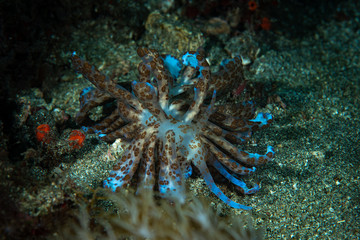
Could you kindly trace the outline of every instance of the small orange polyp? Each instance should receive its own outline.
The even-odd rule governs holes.
[[[68,139],[69,143],[69,146],[73,148],[74,149],[78,149],[82,147],[84,143],[85,138],[86,138],[84,133],[83,133],[79,130],[72,130]]]
[[[269,18],[265,17],[263,17],[261,21],[261,25],[260,23],[262,29],[267,31],[270,30],[271,26],[271,22]]]
[[[257,8],[258,7],[256,2],[251,0],[248,2],[249,11],[250,10],[251,11],[255,11]]]
[[[49,137],[51,129],[49,125],[47,124],[40,124],[36,129],[36,137],[39,142],[48,143],[50,142],[50,138]]]

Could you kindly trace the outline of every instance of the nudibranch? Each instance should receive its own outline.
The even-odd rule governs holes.
[[[249,189],[239,176],[253,173],[258,165],[264,164],[275,156],[273,148],[269,145],[265,154],[250,153],[237,147],[249,138],[252,132],[268,127],[273,117],[267,113],[255,113],[254,103],[248,101],[238,104],[215,104],[216,95],[232,88],[243,75],[241,57],[222,61],[219,72],[212,73],[202,51],[185,52],[180,61],[171,55],[160,55],[156,50],[140,47],[137,52],[142,61],[138,66],[139,80],[132,83],[132,93],[101,73],[94,67],[74,53],[71,60],[76,70],[95,86],[83,90],[80,97],[80,108],[76,120],[80,124],[86,121],[91,109],[114,100],[116,106],[112,113],[88,129],[88,132],[97,133],[101,139],[111,142],[119,138],[130,143],[110,173],[110,177],[104,181],[104,186],[114,191],[118,190],[129,184],[137,173],[138,190],[158,188],[161,196],[178,199],[181,203],[185,201],[184,182],[192,173],[193,166],[197,169],[212,192],[219,198],[233,208],[249,210],[251,207],[240,204],[227,197],[215,183],[209,171],[210,165],[245,194],[253,194],[259,190],[258,184]]]

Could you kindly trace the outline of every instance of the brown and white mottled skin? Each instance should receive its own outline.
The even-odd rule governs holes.
[[[235,106],[227,104],[215,106],[216,92],[221,92],[236,85],[236,81],[242,81],[243,75],[240,57],[224,61],[219,71],[212,74],[209,65],[202,52],[188,52],[183,55],[182,62],[169,55],[160,55],[155,49],[139,48],[137,52],[142,61],[138,67],[139,75],[139,81],[132,84],[133,94],[102,74],[94,67],[74,54],[72,58],[72,62],[76,69],[86,77],[97,88],[86,88],[80,96],[80,110],[76,118],[79,123],[85,122],[89,112],[92,108],[102,105],[112,99],[116,102],[116,108],[111,114],[92,127],[87,131],[98,133],[101,139],[110,142],[120,138],[129,142],[129,146],[110,173],[110,177],[104,181],[104,186],[115,191],[129,184],[138,168],[138,189],[152,189],[157,186],[161,195],[165,197],[176,198],[184,202],[184,179],[190,175],[192,166],[196,167],[213,193],[230,206],[247,210],[252,208],[232,201],[216,186],[207,166],[212,165],[226,178],[237,186],[245,194],[253,194],[260,189],[258,185],[250,189],[236,176],[249,174],[255,171],[255,166],[263,164],[270,160],[274,154],[272,147],[268,147],[266,154],[262,155],[247,152],[240,149],[235,145],[242,143],[248,139],[253,131],[262,129],[268,126],[272,121],[271,115],[260,113],[256,116],[254,105],[248,101]],[[206,98],[210,98],[210,102],[206,104]],[[188,96],[193,96],[192,101]]]

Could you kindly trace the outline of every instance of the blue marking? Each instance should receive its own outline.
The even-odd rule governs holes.
[[[170,55],[166,55],[164,59],[163,57],[164,65],[169,71],[173,78],[178,78],[181,70],[182,66],[181,62],[177,59]]]
[[[198,98],[198,91],[196,87],[194,87],[194,100],[195,102]]]
[[[80,95],[83,96],[87,94],[91,91],[95,89],[94,87],[86,87],[88,88],[84,88],[81,93]]]
[[[200,78],[203,77],[202,73],[203,67],[199,65],[199,62],[196,57],[200,54],[197,51],[195,54],[191,54],[188,52],[184,54],[182,58],[183,62],[184,65],[193,67],[194,69],[198,68],[199,74],[200,75],[196,77]]]
[[[268,113],[259,113],[256,117],[255,119],[250,120],[248,121],[255,122],[260,122],[260,127],[267,124],[269,120],[273,119],[272,118],[272,115]]]
[[[188,52],[184,54],[182,58],[183,62],[184,65],[193,67],[195,68],[199,66],[198,63],[198,59],[197,61],[196,57],[198,54],[199,53],[191,54]]]
[[[191,165],[188,165],[185,170],[184,176],[186,180],[187,179],[192,175],[192,169]]]
[[[275,155],[275,151],[273,147],[271,146],[269,146],[268,145],[266,154],[270,152],[274,155]]]
[[[249,189],[244,182],[238,179],[232,175],[217,161],[215,161],[213,165],[221,174],[231,182],[240,188],[244,191],[244,194],[252,194],[256,192],[260,189],[259,185],[255,185],[254,188],[251,188]],[[255,171],[255,167],[253,167],[252,172]]]
[[[199,160],[195,160],[197,161],[193,161],[193,163],[201,173],[202,176],[206,183],[209,187],[212,192],[220,199],[231,207],[238,209],[251,210],[252,208],[235,202],[228,198],[216,185],[206,165],[205,161]]]
[[[153,85],[148,82],[146,82],[146,85],[150,87],[152,89],[154,89]]]
[[[88,132],[89,128],[87,127],[83,126],[81,127],[84,132]]]

